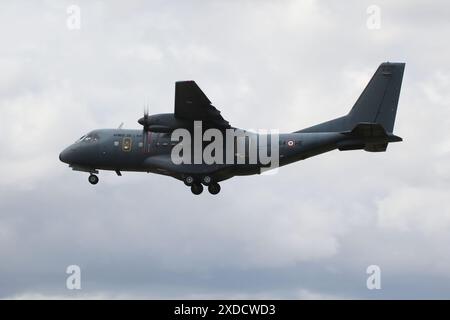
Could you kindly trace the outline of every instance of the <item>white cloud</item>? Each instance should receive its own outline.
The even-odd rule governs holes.
[[[401,232],[409,231],[410,232],[418,232],[429,237],[446,234],[450,224],[450,208],[442,205],[447,202],[450,190],[438,188],[421,187],[407,187],[394,190],[387,197],[380,201],[379,206],[379,227]]]
[[[325,298],[342,297],[367,297],[364,268],[373,263],[379,264],[387,278],[381,297],[439,296],[439,290],[406,287],[405,283],[436,281],[437,286],[448,277],[449,255],[445,246],[450,219],[447,202],[449,186],[448,86],[448,45],[444,40],[450,25],[442,14],[449,5],[443,1],[424,6],[415,1],[382,2],[382,28],[378,31],[366,30],[367,1],[340,3],[317,1],[222,1],[182,3],[134,2],[130,4],[81,2],[83,25],[79,32],[67,30],[65,4],[49,1],[42,5],[19,2],[0,4],[0,35],[4,44],[0,53],[0,177],[0,257],[1,297],[48,298],[66,296],[57,290],[65,282],[63,269],[77,259],[89,279],[83,297],[111,298],[128,296],[257,297]],[[396,128],[405,142],[391,145],[385,154],[334,152],[280,169],[276,176],[240,177],[224,183],[220,196],[194,198],[180,182],[161,176],[128,173],[119,178],[110,173],[101,173],[101,183],[92,189],[84,175],[71,171],[57,160],[62,148],[86,132],[97,127],[115,127],[122,122],[135,129],[145,103],[150,103],[152,113],[169,112],[173,109],[173,81],[194,78],[231,124],[248,128],[276,128],[289,132],[348,112],[380,61],[401,59],[407,63]],[[183,287],[183,294],[176,295],[174,288]]]

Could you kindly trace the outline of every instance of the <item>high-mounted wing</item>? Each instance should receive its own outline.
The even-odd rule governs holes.
[[[230,128],[230,124],[220,115],[220,111],[215,108],[211,103],[211,102],[194,81],[182,81],[176,82],[175,95],[175,110],[174,114],[176,118],[194,121],[202,121],[204,127],[223,129]]]

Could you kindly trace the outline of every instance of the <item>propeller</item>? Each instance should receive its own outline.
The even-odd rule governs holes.
[[[144,117],[140,118],[137,122],[143,126],[143,139],[144,153],[148,152],[147,151],[148,145],[149,123],[149,110],[148,106],[145,106],[144,109]]]
[[[148,132],[149,130],[149,125],[148,121],[149,117],[149,110],[148,106],[144,108],[144,117],[138,120],[139,121],[137,122],[143,126],[143,130],[144,132]]]

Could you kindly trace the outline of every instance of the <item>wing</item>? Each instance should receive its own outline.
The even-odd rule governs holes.
[[[211,103],[211,102],[194,81],[182,81],[176,82],[175,95],[175,110],[174,114],[176,118],[192,121],[201,120],[204,127],[223,129],[230,128],[230,124],[220,115],[220,111],[215,108]]]

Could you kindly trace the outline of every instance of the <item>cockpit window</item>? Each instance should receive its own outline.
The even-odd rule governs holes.
[[[93,142],[97,142],[99,139],[99,135],[97,133],[93,132],[90,133],[82,137],[77,141],[80,142],[84,142],[88,143]]]

